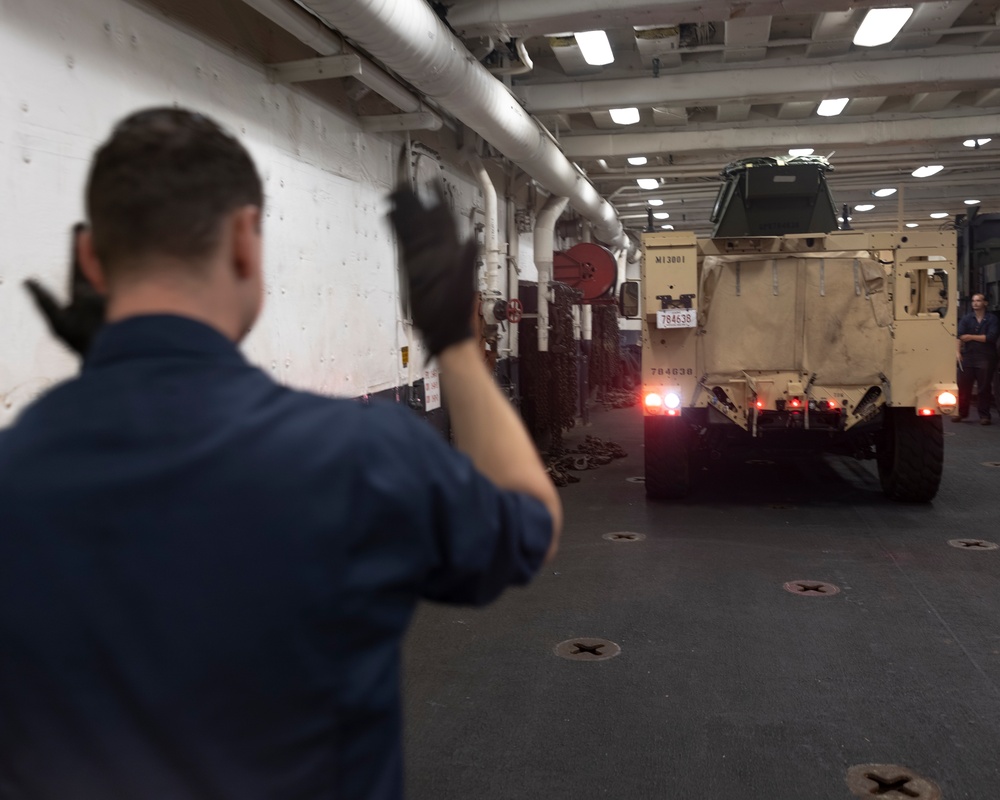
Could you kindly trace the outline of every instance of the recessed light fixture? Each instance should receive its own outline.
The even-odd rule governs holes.
[[[674,230],[674,226],[670,224],[665,224],[660,226],[662,230]]]
[[[810,148],[802,148],[800,149],[790,149],[788,152],[789,155],[793,157],[808,156],[814,154],[814,149]]]
[[[855,45],[865,47],[872,47],[881,45],[892,41],[913,13],[913,8],[879,8],[869,10],[853,39]]]
[[[821,102],[817,110],[817,114],[821,116],[837,116],[843,111],[849,101],[849,98],[838,98],[834,99],[828,99]]]
[[[653,190],[659,188],[659,181],[656,179],[649,178],[651,179],[637,179],[637,183],[639,187],[645,190]]]
[[[966,199],[964,202],[965,205],[970,205],[968,206],[976,205],[980,204],[981,201],[977,199]]]
[[[963,142],[964,146],[968,147],[973,148],[984,145],[988,143],[993,140],[990,138],[970,138]]]
[[[935,212],[928,215],[934,219],[940,219],[945,218],[949,216],[949,212]]]
[[[919,223],[907,223],[905,224],[907,228],[914,228],[919,227]]]
[[[943,170],[943,165],[930,165],[928,166],[922,166],[916,169],[911,173],[913,177],[921,178],[933,176]]]
[[[657,219],[668,219],[670,215],[668,212],[654,212],[653,216]]]
[[[854,210],[861,212],[869,211],[875,208],[874,204],[860,204],[855,206],[854,205]]]
[[[897,188],[884,188],[872,192],[872,195],[876,197],[882,198],[890,196],[897,192]]]
[[[628,125],[638,123],[640,118],[638,109],[634,107],[628,108],[617,108],[609,109],[610,116],[615,123],[622,125]]]
[[[630,165],[637,166],[641,166],[647,164],[647,157],[643,156],[636,156],[634,157],[629,157],[627,160]]]
[[[646,202],[651,206],[660,206],[665,202],[661,199],[650,199]]]
[[[589,64],[595,66],[602,66],[614,62],[614,56],[607,35],[604,30],[595,30],[575,33],[575,37],[584,59]]]

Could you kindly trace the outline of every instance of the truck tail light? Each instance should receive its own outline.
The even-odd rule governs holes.
[[[648,409],[660,409],[663,404],[663,399],[659,394],[653,393],[649,393],[645,395],[644,401],[645,405]]]
[[[668,410],[674,410],[679,409],[681,402],[680,395],[674,392],[668,392],[664,398],[664,402]]]
[[[798,408],[802,405],[801,404],[800,400],[797,398],[792,398],[790,402],[790,406],[794,408]]]
[[[942,407],[954,407],[957,403],[957,398],[951,391],[945,391],[938,395],[937,400],[938,405]]]
[[[919,408],[918,411],[918,415],[923,416],[933,416],[937,413],[934,409],[928,408]]]

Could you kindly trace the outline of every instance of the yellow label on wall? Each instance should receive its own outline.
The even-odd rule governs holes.
[[[408,366],[408,346],[401,347],[402,366]]]

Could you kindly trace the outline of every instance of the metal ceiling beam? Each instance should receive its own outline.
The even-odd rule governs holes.
[[[504,39],[597,29],[723,21],[754,16],[809,14],[885,5],[884,0],[758,0],[752,3],[741,0],[547,0],[543,3],[533,0],[460,0],[447,11],[447,22],[462,36],[498,36]]]
[[[560,144],[567,156],[573,159],[703,151],[744,152],[751,150],[772,152],[776,149],[807,145],[814,147],[871,145],[949,139],[958,140],[977,135],[987,136],[1000,129],[1000,114],[957,118],[909,119],[871,122],[835,123],[759,128],[737,128],[709,131],[690,131],[604,134],[563,137]]]
[[[938,0],[934,2],[923,2],[916,5],[913,13],[898,36],[893,40],[891,47],[895,50],[906,50],[927,48],[937,43],[941,37],[941,31],[952,26],[971,3],[971,0]]]
[[[723,103],[755,103],[805,101],[842,96],[908,94],[930,91],[966,90],[973,87],[992,88],[1000,81],[1000,56],[995,53],[976,53],[964,55],[906,57],[858,62],[821,63],[799,66],[767,67],[675,74],[669,76],[516,86],[514,91],[531,113],[564,112],[585,112],[623,106],[692,105],[700,106]]]
[[[328,71],[324,78],[350,74],[404,112],[429,114],[434,118],[428,123],[431,129],[441,128],[442,120],[427,109],[424,103],[396,80],[364,56],[355,52],[339,35],[298,4],[282,0],[242,0],[248,5],[327,59],[315,59],[316,63],[325,64]],[[285,64],[287,71],[283,79],[289,80],[295,69]],[[282,69],[282,65],[276,65],[278,72]]]

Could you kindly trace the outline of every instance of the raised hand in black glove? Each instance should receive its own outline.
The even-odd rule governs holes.
[[[44,286],[32,279],[25,281],[25,286],[31,295],[53,334],[70,348],[81,356],[85,356],[95,334],[104,322],[106,303],[105,298],[96,291],[83,273],[76,256],[77,241],[80,234],[86,227],[80,223],[73,227],[70,284],[70,303],[62,308],[53,296]]]
[[[472,337],[472,320],[475,285],[477,245],[474,238],[462,243],[459,239],[456,225],[440,187],[436,192],[436,203],[427,208],[410,188],[401,186],[391,196],[395,206],[389,215],[400,246],[404,280],[403,288],[408,295],[413,324],[418,329],[431,356],[436,356],[448,347]]]

